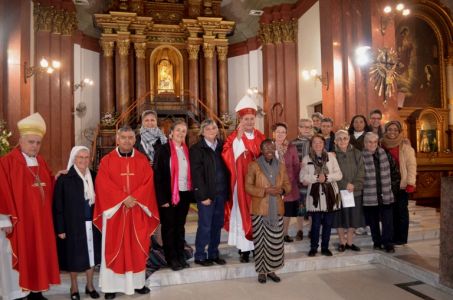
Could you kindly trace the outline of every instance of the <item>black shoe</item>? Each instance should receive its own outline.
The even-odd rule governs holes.
[[[385,248],[380,244],[374,244],[373,247],[374,250],[382,250]]]
[[[196,263],[194,264],[199,264],[199,265],[207,267],[208,266],[212,266],[213,264],[213,262],[212,261],[208,259],[209,260],[197,260],[193,261]]]
[[[385,246],[385,251],[388,253],[395,253],[395,249],[394,246],[390,245],[391,246]]]
[[[190,264],[186,261],[185,261],[181,262],[182,269],[183,268],[190,268]]]
[[[227,262],[223,259],[219,257],[213,259],[209,259],[210,261],[219,265],[225,265],[226,263]]]
[[[71,293],[71,297],[70,295],[71,300],[80,300],[80,296],[79,292],[78,292]]]
[[[269,278],[273,281],[276,282],[280,282],[281,280],[282,279],[273,272],[270,273],[268,273],[267,276]]]
[[[248,263],[249,261],[249,259],[250,251],[246,251],[242,252],[241,250],[240,255],[240,262],[243,263]]]
[[[298,229],[295,239],[296,241],[300,241],[303,240],[303,231],[299,230]]]
[[[328,249],[322,249],[321,252],[322,255],[327,256],[333,256],[332,252]]]
[[[342,244],[339,244],[338,249],[337,247],[338,252],[344,252],[346,248],[346,246]]]
[[[88,290],[88,287],[86,287],[85,292],[85,294],[90,296],[92,299],[96,299],[100,297],[99,293],[94,289],[91,291]]]
[[[169,266],[173,271],[178,271],[183,269],[183,267],[178,261],[174,261],[170,263]]]
[[[398,240],[399,241],[394,241],[393,244],[396,245],[401,246],[407,244],[407,242],[400,241]]]
[[[290,236],[286,235],[284,237],[284,242],[290,243],[294,241]]]
[[[114,299],[116,297],[116,293],[105,293],[104,298],[107,299]]]
[[[311,249],[308,254],[309,257],[314,257],[316,255],[317,251],[316,249]]]
[[[135,289],[135,292],[139,294],[147,294],[151,291],[150,290],[148,287],[144,286],[140,289]]]
[[[258,282],[262,284],[266,283],[267,279],[266,281],[266,274],[259,274],[258,277]]]
[[[30,292],[30,293],[27,298],[27,299],[38,300],[47,300],[47,298],[43,296],[41,292]]]
[[[345,250],[346,249],[354,251],[360,251],[361,249],[357,246],[353,244],[349,245],[350,244],[346,244],[345,246]]]

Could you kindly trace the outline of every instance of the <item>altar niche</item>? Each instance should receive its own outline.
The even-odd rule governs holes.
[[[150,58],[150,85],[152,93],[151,94],[151,101],[154,101],[154,97],[163,98],[178,98],[183,99],[182,95],[184,90],[183,83],[183,59],[179,50],[173,46],[167,45],[163,45],[155,48],[152,52]]]

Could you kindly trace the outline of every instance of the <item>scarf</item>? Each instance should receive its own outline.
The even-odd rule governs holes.
[[[95,202],[95,194],[93,182],[91,174],[89,169],[86,170],[85,174],[82,174],[80,170],[74,165],[75,158],[77,155],[79,151],[84,150],[88,151],[88,154],[90,152],[88,148],[84,146],[74,146],[71,151],[67,166],[67,170],[69,170],[73,165],[75,170],[79,176],[82,180],[84,185],[84,196],[85,200],[89,201],[89,205],[92,206]]]
[[[162,144],[163,144],[167,143],[167,139],[166,137],[161,130],[157,127],[153,128],[149,128],[141,127],[140,130],[141,139],[141,143],[147,155],[151,161],[153,161],[155,152],[154,146],[153,146],[158,139],[160,139],[161,143]]]
[[[403,139],[401,132],[396,138],[392,139],[389,138],[387,133],[385,133],[383,138],[381,140],[381,144],[382,144],[384,148],[389,149],[394,148],[400,145]]]
[[[362,151],[364,163],[365,171],[365,176],[363,194],[363,206],[377,206],[378,204],[376,173],[374,161],[373,156],[374,154],[366,150]],[[376,149],[379,160],[380,170],[381,183],[382,197],[383,204],[387,205],[394,202],[393,194],[391,188],[391,173],[390,164],[386,152],[381,147]]]
[[[171,184],[172,196],[171,201],[172,205],[176,206],[180,202],[179,189],[179,180],[178,182],[179,174],[179,166],[177,152],[174,142],[171,139],[169,143],[170,148],[171,170],[170,168],[171,180]],[[186,158],[187,164],[188,165],[187,170],[187,183],[188,191],[192,189],[191,179],[191,175],[189,159],[189,154],[188,149],[185,143],[182,143],[183,151]]]
[[[282,144],[281,145],[275,144],[276,146],[277,157],[280,162],[284,162],[285,161],[285,157],[284,157],[287,151],[289,144],[287,140],[284,140]]]
[[[272,186],[276,186],[276,179],[279,173],[280,162],[276,159],[273,159],[270,165],[263,156],[261,156],[256,160],[261,170],[268,180]],[[275,196],[269,195],[269,201],[268,216],[263,216],[263,220],[269,227],[276,228],[278,225],[278,216],[277,197]]]
[[[328,153],[323,149],[322,153],[320,158],[317,156],[313,149],[310,149],[309,156],[313,163],[314,164],[315,172],[314,174],[317,175],[323,174],[326,175],[330,172],[329,171],[327,167],[328,157]]]

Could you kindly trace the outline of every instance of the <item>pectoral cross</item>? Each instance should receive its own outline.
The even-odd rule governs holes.
[[[129,167],[129,163],[127,163],[126,173],[120,173],[120,176],[126,176],[126,183],[125,192],[129,194],[130,194],[130,176],[134,176],[135,175],[134,173],[130,173]]]
[[[32,183],[32,187],[38,187],[40,189],[40,193],[43,201],[44,203],[45,197],[45,193],[43,187],[46,186],[46,183],[40,181],[39,175],[34,175],[35,180],[33,184]]]

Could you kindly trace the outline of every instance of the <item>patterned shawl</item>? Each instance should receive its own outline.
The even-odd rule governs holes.
[[[377,186],[375,165],[373,156],[374,154],[366,150],[363,150],[363,155],[365,170],[365,177],[363,193],[363,206],[377,206],[378,204]],[[382,201],[385,206],[394,202],[394,198],[391,187],[391,174],[390,165],[386,153],[383,149],[378,147],[376,150],[379,159],[380,169],[381,184],[382,196]]]

